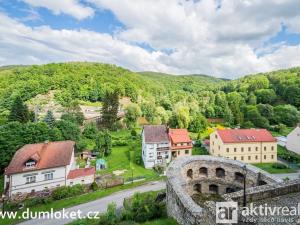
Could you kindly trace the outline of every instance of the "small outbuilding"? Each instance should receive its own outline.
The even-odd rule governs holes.
[[[97,171],[102,170],[107,168],[107,164],[105,160],[101,158],[102,159],[97,159],[96,164],[96,169]]]

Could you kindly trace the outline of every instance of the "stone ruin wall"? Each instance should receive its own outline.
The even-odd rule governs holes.
[[[190,157],[186,157],[173,161],[169,166],[167,170],[167,207],[168,215],[176,219],[180,225],[198,225],[215,224],[215,203],[210,201],[205,203],[206,207],[202,208],[192,200],[191,196],[195,191],[194,185],[200,183],[201,183],[201,192],[210,194],[209,185],[213,184],[219,187],[218,192],[223,195],[224,199],[228,200],[240,201],[243,191],[239,191],[229,194],[225,194],[228,187],[237,187],[241,189],[243,184],[240,180],[235,180],[235,172],[243,173],[243,163],[236,161],[224,158],[209,156],[192,156]],[[269,174],[251,165],[247,165],[247,194],[251,189],[255,194],[255,190],[261,190],[255,195],[264,196],[270,196],[263,193],[267,187],[278,187],[281,180],[276,178]],[[221,168],[225,170],[225,177],[216,177],[216,168]],[[207,167],[207,175],[203,174],[199,171],[201,167]],[[189,176],[188,171],[193,170],[192,176]],[[263,184],[263,186],[257,186]]]

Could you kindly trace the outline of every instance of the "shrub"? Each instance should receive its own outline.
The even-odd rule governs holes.
[[[19,209],[19,204],[16,202],[9,202],[5,203],[5,210],[11,211],[15,211]]]
[[[50,197],[36,197],[26,200],[25,205],[26,207],[30,207],[35,206],[41,204],[46,204],[51,202],[52,201],[54,200]]]
[[[94,191],[96,191],[98,189],[98,185],[95,181],[91,184],[90,188]]]
[[[84,193],[84,189],[83,185],[77,184],[78,185],[70,186],[63,186],[55,189],[52,193],[52,195],[53,199],[57,200],[74,196],[79,195],[83,193]]]
[[[273,168],[278,169],[285,169],[288,167],[284,164],[280,163],[273,163],[272,166]]]
[[[137,135],[137,133],[135,129],[132,129],[131,131],[131,135],[132,137],[136,137]]]
[[[123,140],[116,140],[112,142],[112,145],[115,146],[126,146],[127,145],[127,141]]]
[[[155,218],[159,218],[166,215],[165,214],[166,210],[165,209],[165,204],[162,202],[157,202],[156,199],[156,194],[151,193],[147,193],[141,194],[142,193],[137,193],[130,199],[125,199],[123,204],[124,206],[122,213],[122,219],[125,220],[132,220],[139,223],[147,221]]]

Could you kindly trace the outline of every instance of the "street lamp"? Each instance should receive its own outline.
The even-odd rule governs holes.
[[[246,207],[246,182],[247,168],[245,164],[243,167],[244,182],[243,195],[243,207]]]

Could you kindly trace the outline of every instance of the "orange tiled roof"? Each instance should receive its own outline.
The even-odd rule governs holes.
[[[75,143],[74,141],[61,141],[57,142],[42,143],[32,144],[28,144],[24,146],[15,153],[9,165],[5,170],[5,174],[12,174],[24,172],[57,167],[64,166],[69,164],[72,156],[73,150]],[[32,168],[25,168],[25,164],[29,159],[36,161],[36,166]]]
[[[169,135],[171,142],[175,144],[178,143],[187,142],[191,142],[191,140],[188,133],[187,129],[169,129]]]
[[[84,168],[72,170],[70,171],[67,177],[67,179],[74,179],[79,177],[83,177],[93,175],[95,174],[95,168],[93,167],[89,168]]]
[[[217,132],[221,138],[224,144],[225,143],[234,143],[253,142],[276,142],[276,140],[268,130],[264,129],[227,129],[223,130],[217,130]]]

